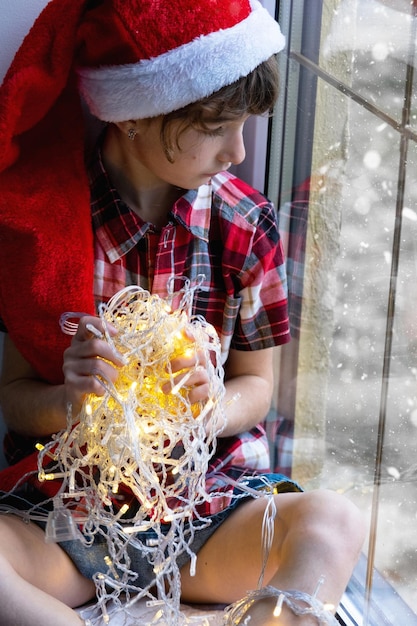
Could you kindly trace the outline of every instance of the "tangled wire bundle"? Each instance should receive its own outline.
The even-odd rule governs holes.
[[[97,533],[105,534],[108,542],[107,573],[95,575],[101,617],[109,621],[106,607],[111,599],[114,605],[121,593],[127,594],[123,603],[125,611],[141,597],[152,598],[150,588],[140,589],[131,585],[137,575],[130,569],[125,547],[129,542],[144,553],[153,567],[158,595],[156,602],[162,606],[161,617],[168,624],[181,624],[179,573],[175,558],[185,550],[190,553],[192,572],[196,558],[189,548],[196,522],[200,526],[210,523],[198,515],[198,505],[211,498],[205,489],[205,477],[216,439],[224,424],[223,400],[224,389],[219,340],[213,327],[200,318],[190,319],[186,310],[189,294],[185,294],[182,306],[173,312],[164,300],[137,287],[129,287],[116,294],[99,312],[103,322],[103,336],[113,348],[123,355],[124,362],[115,384],[98,377],[104,388],[104,396],[88,395],[78,416],[73,416],[69,409],[67,429],[42,450],[39,457],[39,476],[41,480],[61,479],[62,484],[48,520],[47,537],[51,542],[77,537],[88,544]],[[206,402],[191,404],[188,398],[187,382],[199,363],[181,372],[172,372],[172,359],[188,353],[199,354],[209,374],[209,390]],[[151,542],[141,541],[141,531],[153,528],[156,538]],[[68,319],[75,314],[67,314],[63,320],[64,331],[74,332]],[[111,338],[104,322],[109,322],[118,329],[117,335]],[[45,472],[43,468],[46,455],[56,460]],[[130,504],[120,494],[133,494]]]

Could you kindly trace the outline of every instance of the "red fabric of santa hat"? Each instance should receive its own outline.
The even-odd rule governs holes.
[[[53,0],[45,8],[24,41],[6,75],[0,90],[0,315],[16,347],[43,379],[57,384],[63,380],[62,370],[63,352],[70,340],[60,330],[59,319],[62,312],[69,310],[93,313],[93,251],[88,184],[84,164],[84,133],[82,112],[72,67],[78,27],[85,9],[85,0]]]
[[[283,48],[284,40],[278,25],[257,0],[79,0],[51,0],[39,17],[20,48],[0,88],[0,315],[18,349],[42,378],[53,383],[62,382],[62,357],[69,340],[60,330],[59,317],[65,311],[93,313],[93,248],[88,183],[84,166],[84,125],[77,85],[93,114],[104,121],[121,121],[167,113],[205,97],[251,72],[258,65]]]

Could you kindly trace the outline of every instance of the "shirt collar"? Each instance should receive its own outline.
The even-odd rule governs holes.
[[[111,262],[114,262],[131,250],[153,225],[146,223],[124,203],[113,186],[104,167],[99,146],[89,168],[93,228]],[[212,202],[212,186],[210,182],[195,189],[186,191],[174,204],[170,213],[170,221],[179,223],[195,237],[208,242]]]
[[[212,203],[212,187],[211,182],[196,189],[187,191],[175,202],[171,212],[172,217],[180,223],[197,238],[208,241]]]

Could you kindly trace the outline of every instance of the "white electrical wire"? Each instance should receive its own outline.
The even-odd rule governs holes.
[[[214,328],[201,318],[189,318],[190,291],[185,284],[183,305],[173,312],[166,301],[136,286],[124,288],[101,308],[99,314],[103,321],[103,338],[123,357],[125,362],[115,383],[97,377],[104,389],[104,396],[88,395],[78,416],[73,416],[69,410],[67,429],[41,451],[39,458],[39,479],[44,480],[62,480],[62,485],[54,501],[54,509],[48,520],[47,540],[54,542],[76,537],[90,543],[97,533],[105,533],[109,549],[108,574],[96,574],[97,595],[102,617],[107,622],[106,607],[108,602],[128,592],[127,604],[149,595],[149,589],[134,588],[136,573],[130,570],[126,557],[127,544],[137,547],[153,565],[158,596],[166,623],[180,625],[180,580],[175,558],[184,551],[190,552],[192,571],[195,566],[195,557],[189,546],[194,535],[196,519],[199,528],[210,523],[199,515],[198,506],[211,499],[204,484],[209,462],[215,448],[216,438],[224,426],[224,375],[220,358],[220,343]],[[193,404],[189,401],[187,383],[197,368],[203,366],[208,372],[209,389],[206,401]],[[187,371],[172,371],[171,360],[185,355],[196,356],[195,363]],[[135,496],[135,505],[132,512],[127,505],[117,508],[119,493],[126,490]],[[69,320],[78,314],[68,313],[62,319],[62,328],[73,335],[77,328]],[[141,531],[150,527],[155,531],[156,540],[149,544],[141,541]],[[44,470],[44,456],[52,454],[57,461]],[[107,321],[118,329],[117,335],[112,338],[106,330]],[[82,538],[79,529],[80,523],[84,526]]]
[[[303,592],[295,590],[281,590],[271,586],[268,586],[249,592],[245,597],[226,608],[224,615],[224,626],[244,626],[250,624],[251,618],[248,612],[253,605],[260,600],[270,598],[278,598],[273,613],[273,617],[277,618],[277,624],[284,604],[297,616],[309,616],[315,618],[318,626],[339,626],[338,622],[327,606],[318,600],[316,596],[317,590],[313,596]]]

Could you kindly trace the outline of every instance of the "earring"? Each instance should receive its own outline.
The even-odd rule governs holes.
[[[133,127],[129,129],[127,134],[128,138],[130,141],[134,141],[135,138],[137,134],[136,128],[135,130]]]

